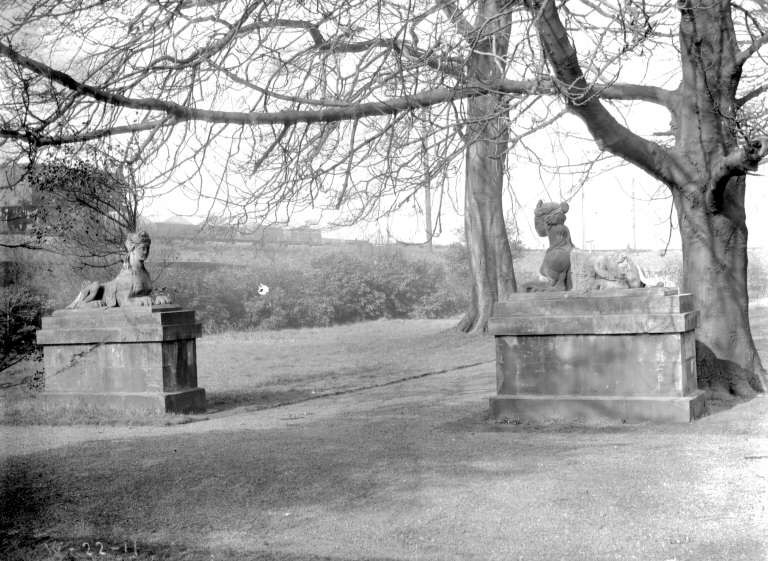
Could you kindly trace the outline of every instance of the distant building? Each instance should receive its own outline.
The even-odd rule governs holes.
[[[229,241],[281,245],[318,245],[323,243],[321,230],[304,227],[294,228],[286,228],[275,226],[260,226],[244,230],[228,226],[204,226],[187,223],[169,222],[146,223],[145,227],[152,237],[171,239],[195,239],[201,241]]]
[[[40,205],[40,198],[32,190],[23,176],[23,168],[14,165],[10,165],[0,170],[0,235],[17,235],[25,233],[33,223],[36,212]]]
[[[36,213],[39,206],[39,200],[23,178],[23,168],[13,165],[8,165],[0,169],[0,286],[6,286],[14,282],[17,275],[20,251],[13,248],[24,241],[25,235],[34,222]]]

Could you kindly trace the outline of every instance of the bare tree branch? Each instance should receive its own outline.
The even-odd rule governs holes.
[[[763,46],[768,43],[768,33],[766,33],[757,38],[745,49],[738,53],[735,60],[737,68],[741,68],[747,60]]]
[[[162,112],[178,121],[194,120],[216,123],[243,125],[255,125],[276,124],[289,125],[300,123],[330,122],[357,119],[368,116],[386,115],[484,94],[493,91],[505,93],[527,93],[537,87],[536,82],[504,80],[489,87],[479,83],[461,88],[438,88],[410,96],[366,103],[350,104],[344,107],[331,107],[326,109],[303,111],[247,112],[220,111],[199,109],[160,99],[134,98],[83,83],[66,73],[52,68],[44,63],[23,55],[7,45],[0,43],[0,55],[8,58],[20,66],[80,94],[110,105],[133,109]]]
[[[758,97],[767,91],[768,91],[768,84],[764,84],[752,90],[736,100],[737,105],[739,108],[743,106],[750,101]]]
[[[616,100],[632,100],[643,101],[662,105],[671,110],[679,98],[678,92],[658,87],[638,84],[615,83],[609,85],[603,86],[596,84],[593,88],[594,93],[598,98]]]
[[[530,1],[530,8],[536,12],[536,24],[543,47],[551,63],[558,82],[558,86],[571,111],[580,117],[585,123],[600,149],[608,151],[637,165],[651,175],[669,185],[678,185],[687,183],[688,172],[675,155],[663,146],[644,139],[616,121],[602,105],[597,97],[594,86],[588,84],[581,69],[577,55],[569,36],[559,17],[554,1],[550,0]]]

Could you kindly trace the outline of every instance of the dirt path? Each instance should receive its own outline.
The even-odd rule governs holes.
[[[487,398],[494,390],[493,374],[487,366],[434,375],[399,384],[262,411],[235,410],[194,423],[165,427],[0,427],[2,490],[5,506],[1,527],[8,535],[31,534],[42,540],[99,540],[116,544],[137,540],[142,550],[162,548],[186,559],[275,559],[297,561],[320,559],[545,559],[768,560],[768,398],[758,398],[687,426],[530,427],[487,423]]]
[[[74,445],[90,441],[168,436],[207,433],[216,431],[271,430],[289,427],[304,422],[311,422],[378,409],[384,402],[391,405],[415,403],[431,395],[445,402],[457,403],[484,402],[493,392],[493,380],[489,375],[489,364],[418,378],[399,383],[310,400],[290,405],[266,409],[255,409],[247,406],[208,415],[190,416],[193,422],[169,426],[100,426],[96,425],[58,426],[31,425],[23,426],[0,425],[0,459]],[[445,390],[446,383],[451,390]]]

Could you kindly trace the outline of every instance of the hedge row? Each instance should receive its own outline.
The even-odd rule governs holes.
[[[381,318],[436,318],[457,314],[467,306],[468,284],[459,277],[462,272],[460,267],[453,268],[438,261],[410,260],[396,253],[365,257],[338,252],[322,256],[301,269],[277,265],[258,268],[179,264],[164,275],[163,283],[173,293],[176,303],[195,309],[207,330],[238,329],[273,329],[322,326]],[[270,290],[266,295],[259,295],[259,284],[267,285]]]
[[[0,287],[0,371],[34,352],[36,341],[35,333],[41,324],[41,317],[47,309],[47,302],[45,298],[24,287],[12,286]]]

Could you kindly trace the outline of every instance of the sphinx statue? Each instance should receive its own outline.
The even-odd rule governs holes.
[[[153,294],[152,281],[143,263],[149,255],[151,240],[146,231],[140,231],[128,235],[125,244],[127,255],[124,259],[122,269],[114,279],[104,282],[87,282],[74,301],[66,309],[80,309],[102,307],[151,306],[155,304],[171,304],[171,298],[165,294]]]
[[[144,265],[149,253],[151,241],[148,233],[141,231],[127,235],[125,243],[126,255],[120,272],[110,281],[85,283],[74,301],[64,310],[55,310],[50,316],[42,317],[42,327],[37,332],[37,344],[42,346],[46,385],[42,396],[46,403],[82,411],[129,411],[141,414],[204,412],[206,407],[205,390],[197,386],[196,339],[202,335],[202,326],[195,318],[194,310],[155,304],[170,304],[170,297],[153,292],[151,279]]]
[[[527,290],[531,291],[542,290],[571,290],[573,286],[570,255],[574,247],[568,227],[564,225],[569,206],[566,202],[558,203],[546,203],[539,201],[534,211],[534,225],[538,234],[543,237],[548,237],[549,245],[540,268],[541,283],[533,283],[544,286],[528,286]]]

